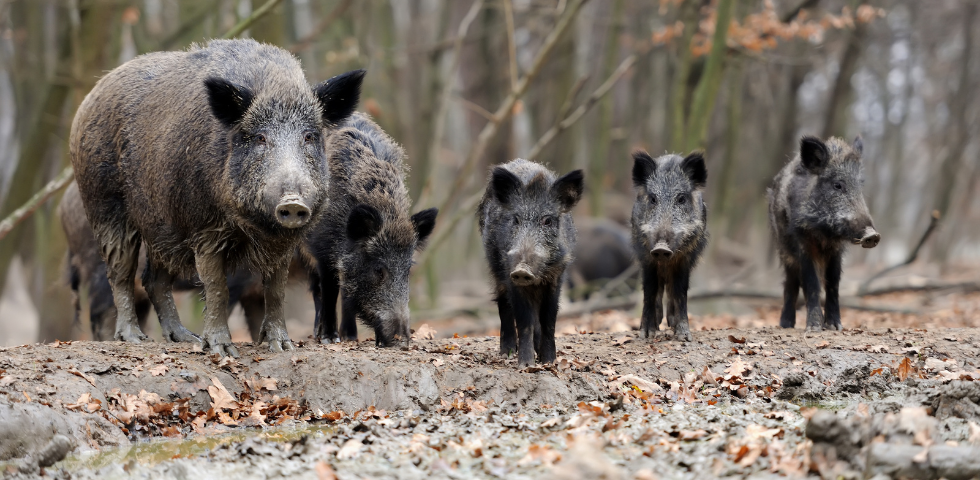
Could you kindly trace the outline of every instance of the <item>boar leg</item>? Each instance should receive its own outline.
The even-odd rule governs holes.
[[[268,342],[271,351],[278,352],[285,350],[293,350],[293,346],[288,336],[285,323],[285,292],[288,273],[288,259],[284,259],[272,272],[263,275],[263,279],[265,302],[265,316],[262,327],[260,342]]]
[[[800,260],[801,283],[806,303],[807,313],[807,331],[821,331],[823,327],[823,314],[820,303],[820,292],[821,288],[820,281],[815,264],[812,259],[805,255]]]
[[[339,343],[341,338],[337,330],[337,299],[340,291],[339,280],[336,270],[321,264],[318,274],[319,280],[318,290],[319,294],[318,299],[315,295],[318,308],[315,329],[315,339],[321,343]]]
[[[101,252],[107,266],[107,273],[117,314],[114,339],[129,342],[137,343],[150,340],[140,329],[137,323],[135,289],[135,276],[138,264],[139,250],[141,239],[139,234],[135,229],[115,226],[107,228],[95,228],[99,240],[101,245]]]
[[[341,338],[345,341],[357,342],[356,314],[357,310],[355,305],[352,299],[345,295],[341,295]],[[353,330],[353,335],[349,335],[346,329],[349,329]]]
[[[260,343],[261,337],[261,329],[265,311],[264,293],[260,294],[250,292],[245,294],[240,298],[239,302],[242,308],[252,341],[255,343]]]
[[[780,326],[783,328],[795,328],[796,305],[800,289],[800,281],[801,273],[798,265],[787,263],[784,267],[785,274],[784,287],[784,303],[780,318]]]
[[[841,253],[834,253],[828,259],[824,274],[826,299],[825,304],[825,309],[824,328],[828,330],[842,330],[841,318],[839,300],[839,286],[842,270],[842,257]]]
[[[165,341],[178,342],[201,342],[201,338],[184,327],[180,320],[172,294],[173,282],[173,276],[165,269],[158,265],[153,265],[148,262],[146,274],[146,281],[144,286],[160,321],[162,336]]]
[[[505,292],[498,295],[497,300],[499,319],[500,317],[500,355],[507,357],[517,352],[517,332],[514,314],[509,299],[509,293]]]
[[[228,355],[238,358],[238,353],[232,342],[228,325],[228,301],[229,295],[223,259],[220,254],[209,254],[197,252],[195,256],[196,268],[204,287],[205,303],[205,309],[204,328],[202,334],[204,349],[210,348],[212,353],[216,353],[223,356]]]
[[[559,305],[560,284],[553,289],[549,288],[545,289],[539,310],[538,321],[540,328],[535,333],[536,339],[540,345],[538,352],[539,362],[546,364],[554,363],[556,359],[555,329]],[[537,336],[541,337],[539,340]]]
[[[650,338],[651,330],[656,335],[659,331],[659,325],[663,317],[663,309],[662,300],[664,288],[661,282],[657,271],[658,267],[654,265],[642,265],[642,279],[644,296],[643,297],[643,304],[641,324],[641,328],[646,338]]]
[[[685,264],[675,269],[674,274],[670,284],[669,304],[673,312],[673,324],[671,325],[674,331],[674,338],[683,341],[688,342],[692,341],[692,336],[690,331],[687,307],[687,297],[689,286],[690,270]]]
[[[668,294],[664,300],[665,315],[667,323],[667,327],[674,329],[677,323],[677,306],[673,296],[673,294]],[[661,282],[661,288],[664,288],[665,282]]]
[[[518,350],[518,367],[523,368],[534,364],[535,359],[534,342],[534,325],[537,312],[529,300],[523,294],[512,287],[510,290],[510,303],[512,307],[517,330]]]

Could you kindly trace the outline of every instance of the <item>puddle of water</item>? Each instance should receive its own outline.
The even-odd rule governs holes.
[[[251,437],[256,437],[271,441],[292,441],[307,435],[315,437],[332,433],[336,427],[325,425],[306,425],[299,427],[279,427],[262,430],[254,429],[242,430],[216,435],[194,435],[183,438],[165,439],[156,439],[135,443],[122,447],[115,447],[70,454],[66,459],[58,463],[54,467],[74,471],[80,469],[99,469],[109,465],[135,461],[143,465],[150,466],[176,458],[196,456],[229,443],[240,442]]]

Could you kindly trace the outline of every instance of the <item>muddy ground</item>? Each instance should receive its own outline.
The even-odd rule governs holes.
[[[438,338],[450,334],[420,326],[410,350],[376,349],[371,341],[324,346],[302,341],[294,352],[271,354],[265,346],[242,345],[238,361],[209,356],[191,344],[79,342],[12,347],[0,350],[0,472],[11,477],[43,475],[66,478],[265,478],[283,476],[306,478],[684,478],[804,476],[867,478],[904,472],[914,478],[972,478],[969,464],[960,476],[930,464],[932,452],[951,450],[951,463],[980,457],[980,328],[860,328],[813,334],[767,327],[695,330],[693,343],[640,337],[636,319],[622,312],[608,312],[561,322],[557,365],[518,370],[515,360],[499,357],[497,336]],[[891,464],[892,448],[912,448],[905,461],[928,449],[912,467]],[[61,462],[45,461],[61,448],[72,452]],[[807,426],[810,418],[824,427]]]

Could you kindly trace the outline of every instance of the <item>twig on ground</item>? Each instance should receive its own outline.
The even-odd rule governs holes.
[[[912,263],[917,259],[920,250],[937,228],[940,220],[940,212],[937,210],[932,210],[930,223],[917,244],[904,261],[900,263],[884,269],[873,275],[862,283],[859,289],[859,294],[867,290],[870,284],[875,280],[894,270]]]

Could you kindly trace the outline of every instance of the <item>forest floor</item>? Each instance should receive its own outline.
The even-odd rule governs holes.
[[[209,356],[193,345],[168,343],[60,342],[0,349],[0,460],[0,473],[10,477],[45,475],[62,478],[367,478],[758,478],[817,475],[827,478],[886,478],[904,475],[916,478],[972,478],[980,472],[980,329],[976,325],[980,294],[964,294],[925,316],[844,311],[845,331],[813,333],[775,328],[772,308],[745,317],[701,316],[692,318],[694,342],[642,338],[637,319],[623,312],[609,311],[560,321],[557,364],[518,369],[515,360],[500,358],[498,336],[465,336],[421,326],[409,350],[375,348],[372,340],[334,345],[299,342],[295,351],[272,355],[264,345],[241,344],[239,360]],[[69,451],[66,459],[43,468]]]

